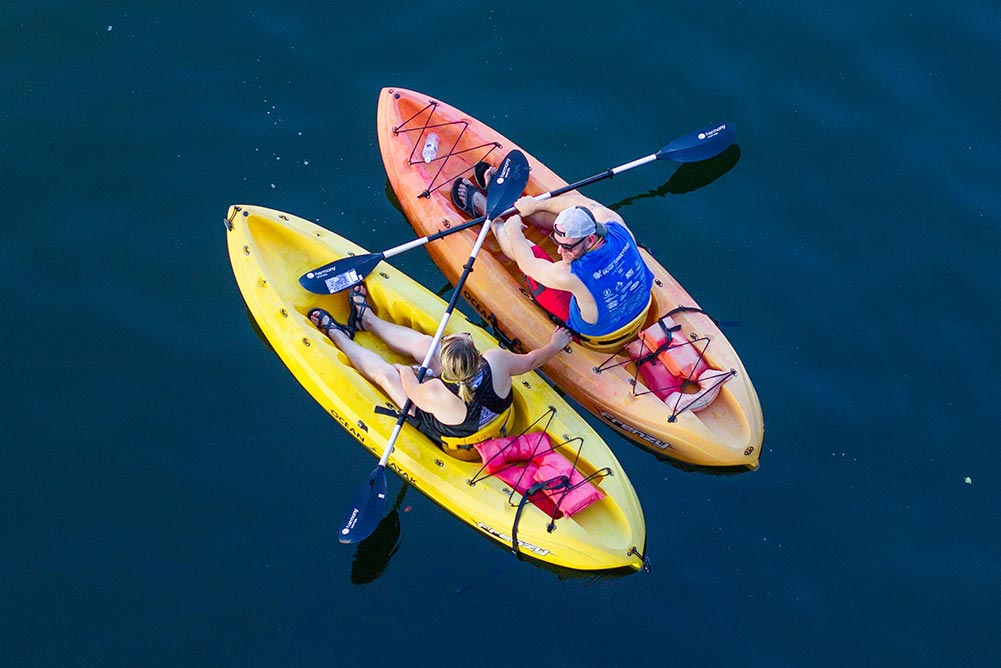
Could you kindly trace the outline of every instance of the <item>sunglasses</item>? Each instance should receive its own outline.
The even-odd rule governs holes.
[[[550,239],[559,247],[567,251],[571,251],[579,245],[585,241],[586,241],[587,237],[583,237],[579,239],[575,242],[571,244],[561,242],[556,239],[556,231],[550,234]]]

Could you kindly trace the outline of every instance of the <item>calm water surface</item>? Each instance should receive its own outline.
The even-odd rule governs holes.
[[[0,661],[5,665],[458,663],[510,664],[514,656],[560,665],[994,665],[1001,646],[1001,587],[996,390],[1001,200],[996,165],[1001,133],[996,65],[1001,39],[1001,10],[992,2],[929,3],[636,3],[621,7],[587,1],[518,8],[465,2],[307,7],[220,2],[154,8],[134,3],[7,2],[0,7],[0,162],[9,234],[0,246],[5,392],[0,437]],[[729,477],[681,471],[598,426],[628,472],[645,508],[653,572],[617,578],[556,573],[517,561],[393,477],[394,510],[363,550],[338,545],[335,532],[345,506],[375,462],[326,416],[255,333],[229,268],[222,218],[231,202],[262,204],[317,221],[376,251],[413,237],[388,195],[375,132],[375,104],[382,86],[410,87],[449,102],[497,127],[571,181],[651,153],[673,137],[723,119],[736,125],[739,159],[720,178],[679,193],[669,165],[657,164],[591,187],[589,194],[613,204],[703,306],[725,321],[764,404],[766,435],[760,471]],[[445,283],[420,249],[395,264],[437,291]]]

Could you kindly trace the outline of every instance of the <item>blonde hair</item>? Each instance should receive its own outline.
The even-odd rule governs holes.
[[[474,394],[470,382],[477,373],[480,363],[480,354],[470,336],[451,335],[442,339],[439,358],[441,369],[441,379],[446,382],[458,384],[458,396],[467,404],[472,401]]]

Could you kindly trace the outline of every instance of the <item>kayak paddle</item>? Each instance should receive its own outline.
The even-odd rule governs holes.
[[[523,153],[514,149],[505,157],[488,187],[485,223],[475,243],[424,359],[418,371],[418,380],[422,382],[462,291],[462,287],[471,271],[476,257],[486,238],[493,219],[511,207],[521,195],[529,179],[529,165]],[[369,536],[382,518],[387,492],[385,468],[413,403],[408,399],[405,403],[385,449],[376,467],[365,482],[356,492],[352,500],[352,505],[343,521],[339,537],[341,543],[356,543]]]
[[[545,200],[591,184],[656,160],[670,160],[682,163],[697,162],[720,154],[733,143],[734,129],[730,124],[724,123],[701,130],[689,133],[670,142],[655,153],[555,190],[535,196],[535,200]],[[482,216],[451,228],[410,241],[382,252],[343,258],[308,272],[299,278],[300,285],[311,293],[320,294],[332,294],[347,289],[360,282],[383,260],[446,236],[484,222],[488,217]],[[513,214],[516,210],[509,205],[504,211],[493,211],[493,218]]]

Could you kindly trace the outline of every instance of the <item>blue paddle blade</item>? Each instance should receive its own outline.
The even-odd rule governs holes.
[[[674,140],[662,148],[656,155],[657,159],[668,159],[678,162],[694,162],[708,159],[720,154],[733,143],[735,134],[733,126],[727,122],[710,126],[702,130],[687,134]]]
[[[339,533],[339,542],[346,544],[358,543],[368,537],[375,529],[382,517],[387,495],[387,484],[384,466],[377,466],[369,476],[365,483],[357,490],[352,501],[351,507],[345,517]]]
[[[337,293],[363,281],[367,275],[371,273],[383,258],[383,254],[369,254],[343,258],[308,272],[299,278],[300,285],[311,293],[324,295]]]
[[[486,218],[492,219],[513,206],[515,202],[522,194],[528,182],[530,169],[526,158],[521,151],[513,150],[507,154],[488,185]]]

